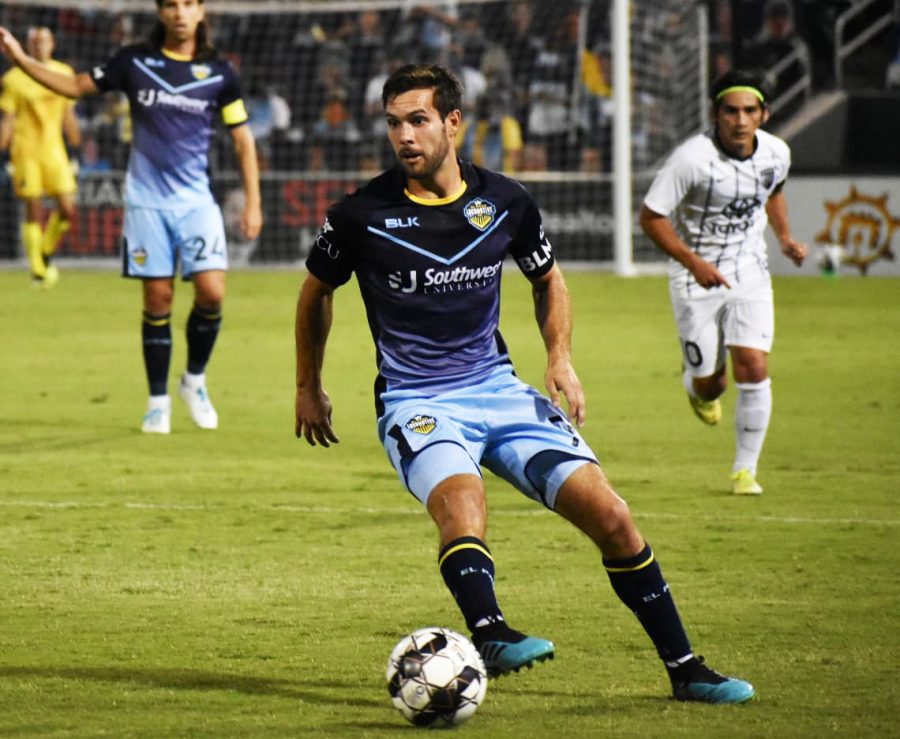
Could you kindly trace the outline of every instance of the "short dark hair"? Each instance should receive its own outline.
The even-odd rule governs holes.
[[[731,69],[715,80],[710,89],[710,98],[713,104],[717,108],[723,95],[733,88],[750,88],[758,93],[762,107],[767,107],[770,94],[770,90],[767,78],[761,70],[749,69]]]
[[[444,120],[449,113],[462,108],[462,85],[455,75],[442,66],[425,64],[407,64],[391,74],[383,86],[382,101],[384,108],[396,96],[414,89],[433,89],[433,105]]]

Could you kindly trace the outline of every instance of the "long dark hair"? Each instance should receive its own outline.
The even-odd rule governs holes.
[[[208,20],[204,19],[197,26],[195,37],[196,43],[194,57],[195,61],[209,60],[216,56],[216,51],[211,42],[212,35]],[[154,50],[162,48],[165,40],[165,28],[158,18],[147,40],[147,44]],[[164,0],[156,0],[157,7],[162,8]],[[204,0],[198,0],[199,4],[204,4]]]

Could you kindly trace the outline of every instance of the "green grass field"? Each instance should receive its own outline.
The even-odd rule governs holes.
[[[218,432],[198,431],[177,399],[171,436],[147,438],[138,431],[145,404],[138,287],[107,272],[68,271],[53,292],[32,291],[23,272],[0,271],[0,595],[0,735],[14,737],[396,737],[414,732],[390,706],[382,674],[391,647],[404,633],[426,624],[465,628],[436,568],[434,525],[395,479],[375,435],[372,401],[373,352],[355,286],[339,291],[325,375],[341,445],[312,449],[293,437],[293,311],[300,272],[234,272],[223,330],[208,376],[222,422]],[[898,493],[900,489],[900,281],[885,279],[780,279],[776,283],[778,334],[771,364],[776,406],[759,476],[767,492],[757,500],[729,495],[734,391],[725,396],[726,423],[709,429],[693,418],[680,387],[678,351],[664,277],[621,280],[608,274],[573,272],[568,276],[575,304],[575,362],[589,397],[587,436],[659,557],[697,650],[716,668],[752,680],[759,698],[737,708],[671,702],[664,673],[637,623],[612,593],[595,551],[580,534],[493,478],[487,480],[500,603],[514,626],[555,640],[558,659],[492,684],[478,714],[457,733],[471,737],[743,737],[896,736],[898,700]],[[540,385],[544,359],[525,280],[509,269],[502,328],[521,377]],[[178,285],[172,381],[182,369],[189,286]]]

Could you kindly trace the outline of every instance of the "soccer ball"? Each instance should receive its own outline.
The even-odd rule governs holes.
[[[418,630],[398,641],[389,658],[386,671],[387,685],[393,704],[406,719],[417,726],[435,728],[461,724],[470,718],[484,698],[487,686],[487,676],[483,662],[476,648],[465,636],[446,628],[430,627]]]
[[[817,262],[822,274],[827,275],[834,275],[838,273],[841,265],[847,261],[847,256],[845,248],[842,245],[834,243],[828,243],[821,247],[819,251]]]

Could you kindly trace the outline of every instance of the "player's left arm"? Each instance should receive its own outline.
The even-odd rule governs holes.
[[[242,183],[245,196],[245,203],[241,218],[241,230],[248,239],[256,239],[260,232],[263,221],[259,180],[259,168],[255,141],[249,126],[245,124],[230,129],[241,173]]]
[[[81,144],[81,132],[75,111],[74,106],[69,106],[66,110],[62,122],[62,127],[66,142],[69,148],[74,149],[80,148]]]
[[[565,398],[568,406],[568,416],[579,428],[586,421],[586,403],[583,388],[571,362],[572,309],[569,292],[558,264],[554,264],[550,270],[537,277],[530,277],[536,317],[547,352],[548,362],[545,374],[545,384],[554,407],[561,407],[561,396]]]
[[[801,266],[808,252],[807,245],[796,240],[792,235],[788,217],[787,201],[784,195],[783,184],[777,187],[766,203],[766,211],[770,225],[779,241],[780,247],[784,255],[793,261],[796,266]]]

